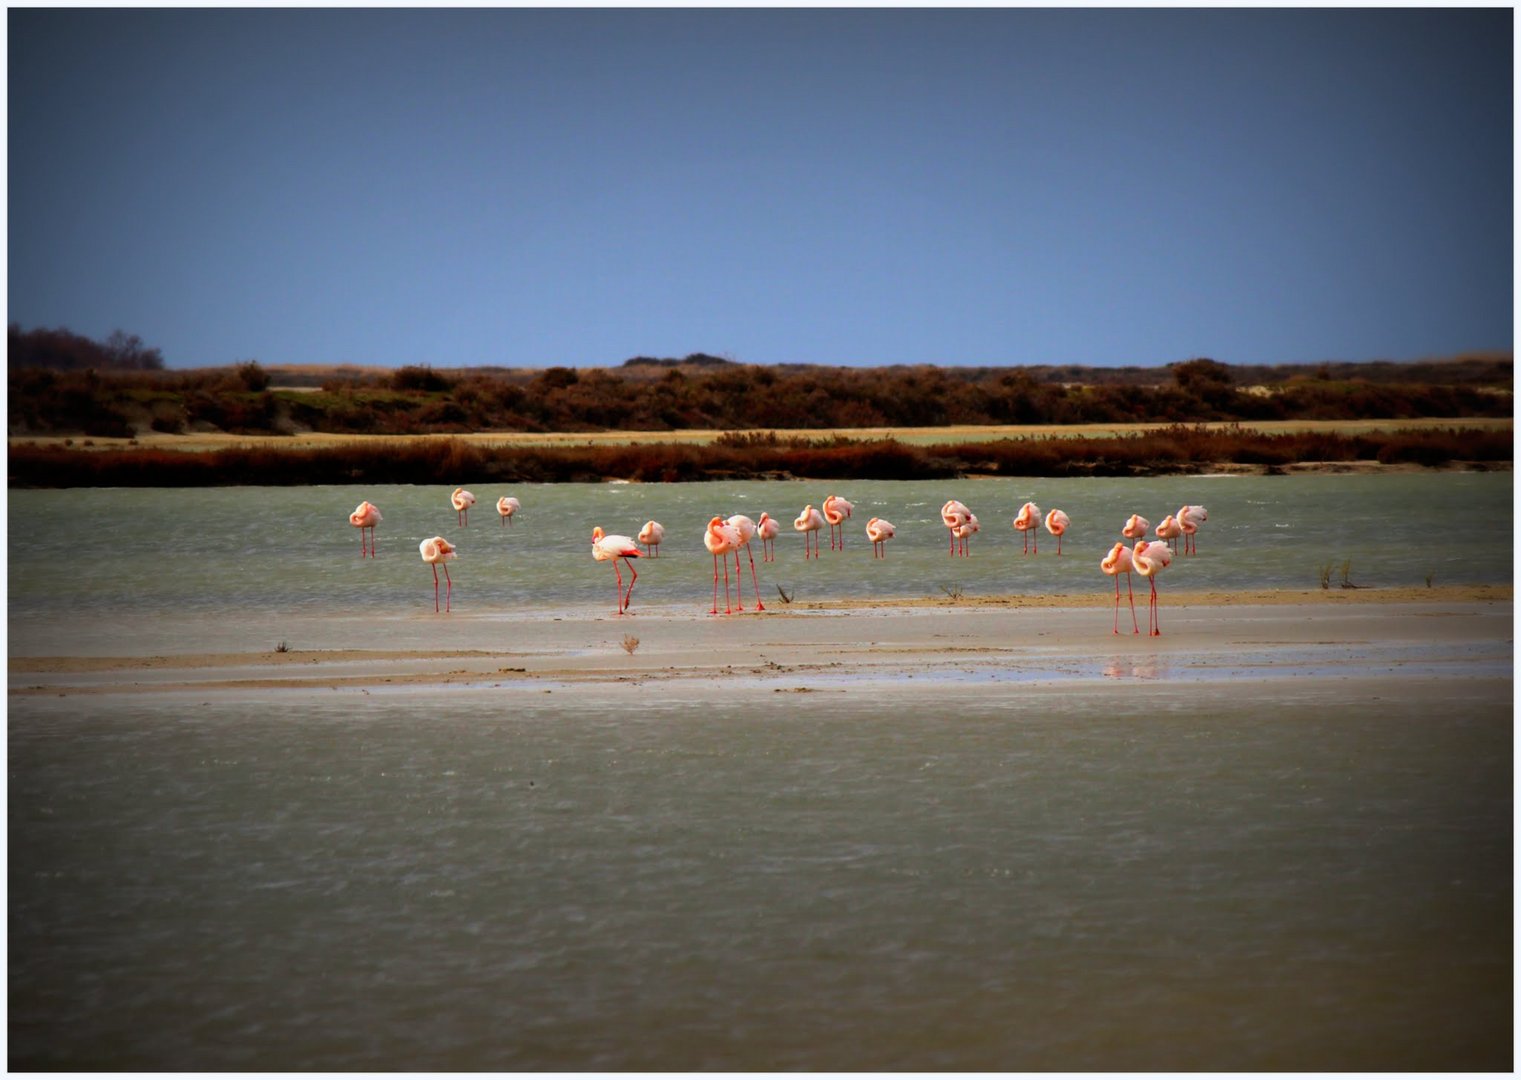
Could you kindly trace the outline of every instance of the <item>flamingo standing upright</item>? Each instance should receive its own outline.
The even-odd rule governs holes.
[[[378,508],[367,500],[361,502],[355,510],[349,517],[349,523],[353,526],[360,529],[361,539],[361,558],[367,555],[365,543],[365,530],[369,529],[369,542],[368,553],[369,557],[375,557],[374,536],[374,528],[383,518]]]
[[[1115,542],[1108,555],[1100,563],[1101,570],[1115,579],[1115,602],[1114,633],[1118,635],[1119,587],[1118,576],[1123,573],[1126,577],[1134,630],[1134,634],[1139,634],[1138,623],[1135,615],[1131,577],[1133,566],[1131,551],[1121,542]]]
[[[1131,540],[1141,540],[1151,528],[1149,520],[1137,514],[1133,514],[1126,521],[1121,531],[1122,536]]]
[[[1136,544],[1132,554],[1134,570],[1150,581],[1151,587],[1149,613],[1149,631],[1151,636],[1160,636],[1159,613],[1155,576],[1168,567],[1172,559],[1172,553],[1165,543],[1153,541],[1141,541]]]
[[[843,550],[844,529],[843,522],[850,517],[853,510],[853,504],[839,496],[831,494],[824,501],[822,505],[823,514],[831,529],[831,551],[836,549],[836,538],[838,535],[838,549]]]
[[[943,524],[947,527],[950,533],[950,547],[949,552],[953,557],[957,552],[957,530],[964,525],[972,515],[966,505],[956,500],[952,499],[943,504],[940,512]]]
[[[824,525],[824,517],[809,503],[795,520],[793,526],[795,530],[803,533],[805,537],[805,560],[810,557],[809,552],[809,538],[812,534],[812,558],[819,558],[818,543],[818,533]]]
[[[1013,522],[1013,528],[1022,534],[1024,541],[1024,554],[1031,554],[1031,538],[1035,539],[1035,553],[1038,553],[1038,529],[1040,522],[1041,512],[1038,506],[1032,502],[1027,502],[1021,508]]]
[[[757,532],[763,542],[763,562],[774,562],[774,551],[773,542],[779,534],[780,528],[779,524],[764,511],[757,522]]]
[[[1196,534],[1200,525],[1207,521],[1207,511],[1205,507],[1197,505],[1184,505],[1177,513],[1178,523],[1184,535],[1184,554],[1197,554],[1196,539]]]
[[[765,610],[759,594],[751,542],[758,533],[758,527],[752,519],[742,514],[729,516],[725,523],[738,535],[738,547],[743,548],[749,561],[752,574],[752,583],[755,593],[757,610]],[[742,612],[742,579],[737,548],[735,552],[736,566],[736,586],[740,601],[739,608]]]
[[[521,508],[520,502],[516,497],[504,496],[498,499],[496,506],[502,525],[509,525],[513,517]]]
[[[1176,541],[1179,536],[1183,535],[1183,531],[1177,519],[1174,515],[1169,514],[1156,525],[1155,533],[1158,539],[1169,542],[1171,547],[1176,551]]]
[[[662,543],[665,532],[664,527],[658,521],[650,520],[641,528],[637,536],[638,541],[646,546],[646,552],[653,557],[658,557],[658,547]]]
[[[727,557],[730,552],[736,552],[739,545],[739,536],[737,531],[720,517],[716,516],[710,519],[704,535],[704,544],[714,558],[714,579],[713,602],[710,614],[717,614],[716,599],[719,561],[723,562],[726,603],[725,615],[733,612],[730,601],[729,584],[727,568]]]
[[[420,554],[424,562],[432,565],[435,588],[435,613],[439,611],[438,596],[438,566],[443,564],[446,580],[445,611],[450,610],[452,595],[452,579],[449,574],[447,562],[456,558],[456,547],[440,535],[422,540],[419,546]]]
[[[1045,526],[1048,532],[1055,536],[1058,540],[1058,556],[1062,555],[1061,546],[1062,537],[1070,525],[1070,518],[1066,513],[1058,509],[1053,509],[1045,515]]]
[[[472,493],[462,488],[456,488],[451,495],[450,500],[452,506],[456,509],[458,523],[462,528],[468,524],[468,509],[475,503],[476,499]]]
[[[601,526],[596,526],[592,533],[592,555],[596,561],[611,561],[614,565],[618,595],[618,608],[616,613],[621,616],[627,611],[637,574],[630,559],[640,557],[641,553],[634,541],[625,535],[615,534],[605,534]],[[631,571],[631,579],[626,593],[624,592],[618,562],[621,558]]]
[[[874,558],[885,558],[885,542],[895,537],[896,528],[892,523],[877,517],[872,517],[868,522],[865,530],[868,537],[872,542]]]

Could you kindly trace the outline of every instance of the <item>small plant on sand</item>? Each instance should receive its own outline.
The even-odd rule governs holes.
[[[640,639],[636,636],[627,633],[622,640],[622,647],[629,655],[633,655],[637,649],[640,643]]]
[[[1327,563],[1322,565],[1319,570],[1319,575],[1320,587],[1323,589],[1329,589],[1329,583],[1333,568],[1331,563]]]
[[[952,584],[940,586],[942,592],[953,602],[958,602],[964,598],[964,589],[961,583],[950,583]]]
[[[1435,575],[1435,571],[1428,570],[1424,576],[1425,583],[1428,589],[1432,587]]]
[[[793,596],[788,594],[779,583],[776,587],[781,598],[784,603],[789,604],[792,602]]]
[[[1341,587],[1344,589],[1354,589],[1363,587],[1350,582],[1350,572],[1351,560],[1349,559],[1343,562],[1341,569]]]
[[[290,651],[288,643],[282,640],[275,647],[274,651],[277,653],[286,653]]]

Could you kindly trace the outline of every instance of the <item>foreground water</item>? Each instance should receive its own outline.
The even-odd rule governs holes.
[[[1131,512],[1157,522],[1187,502],[1210,510],[1195,557],[1174,562],[1164,589],[1315,588],[1326,565],[1338,585],[1348,563],[1352,583],[1378,587],[1511,582],[1513,571],[1512,474],[1413,473],[1388,476],[1209,477],[1064,480],[992,479],[951,482],[723,482],[694,484],[474,486],[480,502],[460,528],[445,489],[413,486],[13,491],[9,503],[9,614],[15,620],[54,613],[244,613],[432,610],[432,574],[417,554],[420,540],[441,533],[460,548],[450,568],[458,610],[543,614],[613,605],[613,571],[589,558],[592,526],[632,536],[651,517],[668,528],[660,558],[640,561],[636,607],[711,605],[713,565],[701,541],[709,517],[768,512],[782,523],[775,563],[757,563],[761,595],[772,599],[776,586],[803,600],[845,597],[934,596],[958,587],[968,595],[1102,592],[1111,585],[1096,568]],[[802,538],[790,525],[805,503],[820,506],[831,491],[855,502],[843,552],[830,552],[825,532],[822,559],[804,560]],[[1041,532],[1039,558],[1025,558],[1011,519],[1026,500],[1068,512],[1073,523],[1057,560],[1054,538]],[[982,520],[967,558],[950,558],[938,508],[951,496],[965,502]],[[382,507],[377,559],[360,561],[358,536],[346,516],[365,497]],[[871,516],[887,517],[899,530],[886,559],[874,560],[863,528]],[[515,494],[524,504],[512,527],[501,527],[493,506],[499,494]]]
[[[1199,698],[1197,686],[1148,685],[1127,699],[1021,687],[1018,698],[902,703],[842,695],[803,706],[744,691],[681,704],[630,691],[614,711],[478,690],[382,697],[298,695],[13,702],[10,730],[10,1063],[13,1068],[178,1070],[1507,1069],[1510,1055],[1511,739],[1508,710],[1474,681],[1453,680],[1439,698],[1303,682],[1237,684],[1227,707]]]

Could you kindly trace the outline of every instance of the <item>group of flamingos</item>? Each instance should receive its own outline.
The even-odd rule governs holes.
[[[1126,577],[1134,633],[1139,634],[1131,582],[1132,570],[1150,581],[1149,635],[1160,636],[1155,576],[1171,564],[1177,540],[1183,539],[1183,555],[1196,553],[1195,535],[1208,516],[1203,506],[1187,504],[1155,526],[1155,540],[1145,540],[1152,524],[1139,514],[1130,515],[1120,532],[1133,548],[1118,540],[1100,563],[1101,571],[1115,579],[1114,634],[1119,634],[1119,575]],[[727,615],[734,611],[727,566],[729,554],[734,556],[739,611],[743,611],[741,549],[749,559],[756,610],[765,610],[759,592],[751,544],[758,537],[762,542],[763,562],[774,561],[774,543],[781,526],[765,511],[757,521],[743,514],[709,519],[703,540],[714,561],[713,614],[717,614],[718,583],[721,563]],[[592,556],[596,561],[613,563],[620,615],[627,613],[637,573],[630,559],[657,555],[666,531],[658,521],[646,522],[635,537],[606,533],[599,525],[592,530]],[[805,558],[819,558],[819,531],[829,525],[832,551],[844,549],[844,522],[852,516],[854,504],[832,493],[822,502],[822,512],[809,503],[793,522],[793,529],[805,537]],[[1011,524],[1024,539],[1024,554],[1038,554],[1038,530],[1041,525],[1058,540],[1057,554],[1061,555],[1061,539],[1070,526],[1070,516],[1056,508],[1043,515],[1033,502],[1025,503]],[[969,536],[981,530],[977,517],[966,505],[952,498],[940,508],[941,521],[949,531],[951,556],[967,556]],[[422,540],[419,554],[433,569],[436,613],[440,610],[438,568],[443,565],[445,585],[442,610],[449,611],[453,584],[446,564],[458,556],[455,546],[440,535]],[[374,528],[383,518],[376,505],[364,500],[349,517],[350,524],[360,529],[361,557],[375,557]],[[865,526],[876,559],[885,557],[885,543],[896,536],[896,526],[875,516]],[[457,487],[449,497],[461,528],[468,524],[468,510],[477,500],[471,492]],[[518,499],[504,495],[495,505],[504,527],[522,507]],[[625,588],[619,561],[631,574]]]

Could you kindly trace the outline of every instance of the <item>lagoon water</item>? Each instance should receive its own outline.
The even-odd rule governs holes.
[[[632,685],[580,697],[461,686],[366,695],[307,689],[12,697],[8,722],[10,1068],[16,1069],[237,1070],[1507,1070],[1511,1057],[1513,732],[1494,679],[1353,680],[1283,676],[1209,685],[1163,679],[1093,689],[1069,683],[791,696],[740,682],[674,700]],[[705,612],[713,582],[699,533],[710,514],[767,510],[785,521],[835,488],[857,503],[846,550],[806,566],[790,528],[761,580],[810,598],[929,594],[954,581],[971,593],[1109,591],[1095,564],[1128,512],[1159,518],[1187,500],[1210,507],[1197,558],[1176,561],[1163,588],[1314,587],[1326,561],[1370,586],[1511,581],[1510,474],[1396,476],[849,484],[576,485],[489,490],[461,530],[442,490],[396,487],[11,492],[10,655],[268,649],[269,627],[371,613],[416,648],[439,626],[416,541],[437,531],[457,541],[455,610],[502,616],[503,626],[612,607],[610,572],[588,558],[591,525],[632,533],[650,516],[669,526],[661,559],[642,562],[635,608]],[[1008,520],[1027,498],[1072,514],[1064,558],[1023,559]],[[954,494],[983,519],[969,559],[948,560],[937,506]],[[345,514],[365,496],[383,507],[378,560],[362,562]],[[862,529],[873,512],[900,526],[887,560],[873,562]],[[505,492],[523,499],[520,521],[502,529],[489,504]]]
[[[763,597],[771,599],[778,584],[800,600],[884,596],[939,597],[943,588],[959,585],[967,595],[1105,592],[1113,584],[1096,570],[1129,513],[1141,513],[1155,524],[1185,503],[1205,504],[1211,517],[1198,536],[1199,557],[1175,561],[1163,589],[1316,588],[1321,567],[1332,564],[1334,586],[1348,560],[1353,583],[1376,587],[1440,584],[1510,583],[1513,571],[1512,475],[1504,473],[1061,480],[989,479],[952,482],[717,482],[686,484],[472,486],[480,500],[461,529],[445,489],[413,486],[12,491],[9,508],[9,613],[12,621],[56,613],[322,614],[326,612],[399,614],[432,607],[432,576],[416,551],[420,540],[439,533],[458,545],[460,557],[450,565],[456,610],[532,616],[615,605],[612,569],[589,558],[591,528],[633,536],[652,517],[668,529],[661,557],[640,562],[635,606],[708,610],[714,570],[701,538],[709,517],[768,512],[782,523],[775,564],[758,566]],[[834,491],[855,502],[844,553],[830,553],[825,529],[822,559],[806,561],[791,523],[806,502],[818,507]],[[1073,522],[1057,560],[1054,537],[1040,532],[1041,558],[1025,558],[1011,519],[1025,501],[1067,511]],[[965,502],[982,522],[967,558],[951,559],[938,508],[951,496]],[[347,515],[365,497],[382,508],[377,559],[362,561]],[[899,526],[885,559],[873,561],[863,528],[872,515]],[[509,527],[500,526],[493,504],[502,493],[519,496],[524,508]]]

